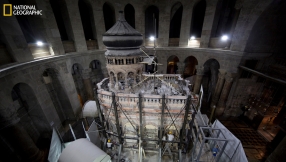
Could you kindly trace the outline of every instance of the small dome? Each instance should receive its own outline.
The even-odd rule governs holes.
[[[103,42],[106,47],[107,45],[107,49],[120,49],[139,48],[142,43],[143,43],[143,39],[142,34],[141,34],[136,30],[128,24],[124,17],[123,12],[124,11],[119,11],[119,17],[117,21],[114,26],[109,29],[104,35],[103,33]]]

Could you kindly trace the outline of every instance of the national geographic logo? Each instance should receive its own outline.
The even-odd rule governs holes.
[[[37,10],[35,5],[17,5],[7,4],[3,4],[3,16],[21,15],[42,15],[42,10]]]
[[[12,16],[12,4],[3,4],[3,16]]]

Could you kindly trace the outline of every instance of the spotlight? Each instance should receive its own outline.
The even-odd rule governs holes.
[[[152,41],[156,40],[155,39],[154,36],[151,36],[150,39]]]
[[[230,38],[226,35],[223,35],[221,38],[221,40],[225,41],[229,39]]]
[[[38,40],[36,44],[38,45],[36,46],[42,46],[43,44],[43,42],[39,41]]]
[[[191,40],[194,40],[195,38],[195,36],[191,36]]]

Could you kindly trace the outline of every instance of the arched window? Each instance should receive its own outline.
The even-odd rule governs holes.
[[[131,4],[127,4],[124,9],[124,14],[125,18],[129,25],[131,25],[135,30],[135,12],[134,8]]]
[[[206,61],[203,66],[204,66],[204,73],[202,81],[202,85],[204,90],[204,94],[205,98],[204,97],[203,102],[210,103],[213,92],[214,93],[216,85],[218,79],[218,75],[220,66],[219,62],[215,59],[210,59]],[[209,107],[209,104],[208,106],[205,107]]]
[[[112,5],[106,2],[105,2],[103,6],[103,11],[105,26],[106,31],[107,31],[114,25],[116,21],[115,20],[115,13],[114,9]]]
[[[177,74],[178,67],[177,62],[179,62],[179,58],[177,56],[173,55],[171,56],[167,59],[167,74]]]
[[[175,4],[174,4],[171,10],[170,21],[171,19],[170,23],[169,38],[179,38],[180,36],[181,23],[182,17],[183,7],[181,3],[179,2]]]
[[[190,37],[194,36],[194,37],[198,38],[202,37],[201,36],[204,20],[206,8],[206,1],[204,0],[202,0],[200,1],[195,5],[193,9],[192,20],[191,24]]]
[[[185,66],[183,74],[184,78],[186,78],[192,76],[196,74],[196,67],[194,66],[198,65],[198,63],[197,59],[193,56],[190,56],[186,58],[184,62],[185,64]]]
[[[145,11],[145,37],[148,38],[151,36],[154,36],[155,38],[155,30],[156,32],[156,38],[158,38],[158,34],[159,18],[159,9],[155,6],[151,5],[153,6],[149,6]],[[156,25],[156,30],[155,28]]]

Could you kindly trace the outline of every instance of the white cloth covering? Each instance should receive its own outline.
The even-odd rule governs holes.
[[[86,139],[82,138],[81,139],[77,139],[76,141],[70,143],[63,151],[59,158],[59,162],[109,162],[111,158],[103,151],[95,145]]]

